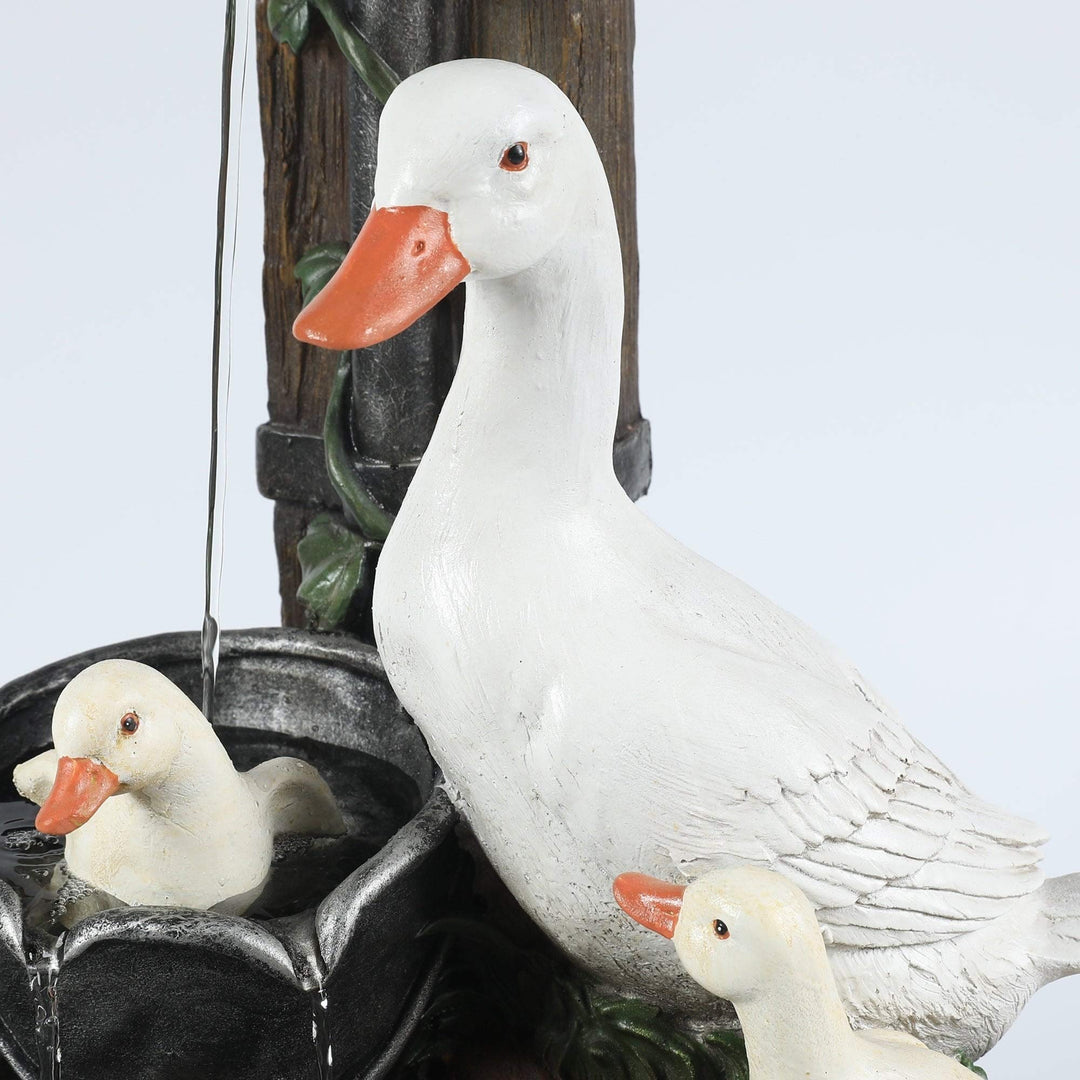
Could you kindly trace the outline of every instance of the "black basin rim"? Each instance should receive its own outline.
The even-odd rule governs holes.
[[[248,958],[282,976],[279,957],[289,958],[286,949],[270,930],[278,920],[261,924],[240,917],[177,906],[109,909],[80,921],[65,936],[64,960],[73,960],[101,941],[167,941],[177,945],[218,946],[227,938],[233,955]],[[371,877],[376,889],[443,841],[455,825],[458,815],[439,785],[442,776],[436,771],[433,791],[414,817],[399,827],[383,847],[301,917],[313,929],[318,914],[324,927],[331,912],[353,919],[362,905],[347,893],[370,876],[364,872],[373,863]],[[185,631],[146,636],[88,650],[24,675],[0,688],[0,723],[34,698],[59,692],[77,672],[98,660],[119,656],[156,663],[186,662],[199,655],[200,633]],[[385,682],[385,674],[376,650],[347,635],[290,628],[257,628],[222,632],[221,658],[285,655],[338,664]],[[18,919],[18,956],[23,959],[21,903],[12,885],[0,880],[0,943],[15,952],[13,919]],[[190,925],[182,938],[166,932],[164,914],[183,917]],[[302,949],[305,935],[298,934],[292,917],[277,928]],[[289,960],[289,973],[293,986],[304,991],[305,984]],[[141,918],[139,912],[151,912],[155,917]]]
[[[199,656],[201,646],[200,633],[193,631],[176,631],[141,637],[94,648],[39,668],[0,687],[0,724],[11,713],[20,710],[31,698],[59,692],[80,670],[100,660],[121,656],[143,662],[183,662]],[[273,656],[282,652],[281,645],[288,643],[287,655],[314,659],[337,664],[383,681],[386,675],[374,649],[342,633],[306,631],[301,629],[276,627],[223,631],[221,637],[221,656],[226,659],[256,656]]]
[[[357,868],[322,900],[315,910],[314,918],[319,951],[325,963],[328,975],[334,971],[340,958],[356,930],[360,913],[376,895],[406,873],[411,866],[438,848],[452,832],[457,821],[457,813],[444,790],[438,786],[423,808],[394,834],[393,841],[388,843]],[[347,933],[343,936],[338,936],[343,928]]]
[[[142,906],[111,909],[88,916],[77,923],[65,934],[61,960],[61,970],[97,944],[108,941],[120,941],[165,944],[183,947],[192,944],[214,946],[215,951],[235,958],[253,960],[273,975],[294,986],[298,985],[292,962],[281,941],[256,921],[223,913],[178,907]]]
[[[16,956],[24,960],[23,940],[22,903],[15,889],[7,881],[0,881],[0,941],[0,945],[5,946]]]
[[[395,1028],[391,1039],[377,1056],[362,1068],[357,1080],[380,1080],[387,1075],[396,1063],[417,1029],[434,994],[438,979],[446,959],[449,944],[445,944],[437,949],[427,968],[418,979]]]

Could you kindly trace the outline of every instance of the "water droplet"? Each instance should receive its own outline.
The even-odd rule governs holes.
[[[333,1052],[329,1020],[330,1014],[330,1004],[326,990],[320,985],[311,991],[313,1026],[313,1037],[319,1080],[333,1080]]]
[[[30,990],[35,1002],[35,1039],[38,1055],[40,1080],[60,1080],[60,1031],[56,984],[59,971],[59,957],[63,939],[62,933],[51,947],[39,940],[28,949],[26,957]]]

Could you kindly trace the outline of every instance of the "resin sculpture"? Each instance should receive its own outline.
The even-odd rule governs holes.
[[[621,874],[614,883],[615,900],[637,922],[674,942],[674,950],[687,972],[707,991],[733,1003],[741,1023],[752,1080],[786,1080],[795,1076],[836,1080],[971,1080],[973,1073],[955,1060],[930,1050],[909,1034],[891,1030],[853,1031],[841,1003],[812,906],[798,887],[776,873],[751,866],[711,872],[685,888],[636,873]]]
[[[275,834],[337,835],[344,831],[344,822],[328,786],[310,764],[295,758],[275,758],[239,774],[212,727],[188,697],[166,677],[144,663],[108,659],[84,669],[62,691],[53,713],[53,748],[16,767],[13,777],[18,792],[41,806],[35,823],[40,832],[67,836],[65,857],[70,873],[128,904],[174,905],[204,909],[227,902],[229,907],[241,911],[261,888],[271,864]]]
[[[1038,866],[1044,832],[980,800],[911,734],[853,666],[807,626],[666,535],[636,508],[617,484],[610,457],[619,386],[622,279],[618,236],[604,168],[583,123],[559,88],[534,71],[494,60],[461,60],[423,70],[397,87],[383,112],[373,212],[337,274],[295,321],[299,338],[339,350],[370,345],[405,327],[463,279],[468,292],[460,363],[437,427],[381,554],[373,593],[376,638],[391,684],[422,730],[478,840],[519,902],[567,953],[611,985],[687,1012],[709,1013],[715,1000],[684,979],[673,952],[654,934],[628,932],[609,885],[626,866],[687,879],[745,861],[781,872],[802,888],[818,911],[843,1002],[856,1024],[907,1029],[937,1049],[980,1055],[998,1039],[1039,986],[1080,969],[1080,875],[1044,882]],[[712,199],[715,193],[689,169],[683,197]]]
[[[217,910],[115,905],[80,920],[58,919],[56,889],[37,872],[54,859],[8,851],[6,880],[0,880],[0,1055],[21,1080],[58,1075],[48,1063],[60,1046],[65,1080],[163,1080],[166,1075],[204,1080],[326,1080],[331,1049],[335,1080],[353,1080],[396,1058],[432,994],[440,964],[440,941],[420,931],[445,913],[458,872],[453,813],[421,736],[395,698],[373,649],[341,635],[275,628],[223,632],[213,729],[240,770],[281,755],[305,757],[329,783],[348,826],[346,835],[314,842],[289,837],[256,904],[258,918],[242,918]],[[121,656],[146,663],[193,697],[200,693],[202,658],[200,633],[164,634],[101,647],[56,662],[0,688],[0,730],[6,773],[49,741],[56,701],[75,675],[103,659]],[[15,853],[24,872],[12,871]]]

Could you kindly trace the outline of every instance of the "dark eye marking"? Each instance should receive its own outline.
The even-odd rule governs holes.
[[[521,171],[527,167],[529,161],[528,154],[528,144],[524,142],[518,142],[513,144],[504,151],[499,164],[501,168],[507,171]]]
[[[135,712],[128,712],[120,719],[120,729],[123,734],[128,735],[134,734],[139,729],[140,719]]]
[[[730,936],[730,932],[725,922],[719,919],[716,919],[713,924],[714,933],[720,940],[727,940]]]

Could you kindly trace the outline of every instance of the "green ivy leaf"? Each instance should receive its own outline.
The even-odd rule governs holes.
[[[343,0],[311,0],[326,22],[346,59],[381,104],[385,103],[393,89],[399,84],[400,78],[384,59],[374,50],[349,17]]]
[[[267,20],[272,34],[276,41],[289,45],[294,53],[299,53],[307,38],[310,30],[310,13],[309,0],[268,0],[267,11]]]
[[[743,1036],[739,1031],[718,1030],[704,1034],[702,1043],[710,1058],[722,1066],[726,1080],[750,1080]]]
[[[342,242],[330,242],[317,245],[307,250],[294,266],[294,276],[301,284],[304,306],[309,303],[329,281],[343,261],[348,250],[348,245]]]
[[[646,1044],[639,1045],[632,1042],[627,1042],[624,1048],[627,1070],[632,1080],[662,1080],[664,1073],[665,1059],[650,1046]]]
[[[959,1062],[977,1076],[981,1077],[986,1080],[987,1074],[980,1066],[976,1065],[966,1053],[959,1054]]]
[[[365,582],[371,567],[373,545],[328,514],[320,514],[310,523],[306,535],[298,542],[297,551],[303,575],[297,596],[313,615],[320,630],[340,628],[347,619],[354,596]]]
[[[601,999],[596,1006],[596,1012],[610,1022],[617,1024],[625,1022],[630,1023],[642,1023],[647,1024],[653,1022],[659,1014],[659,1008],[641,1001],[630,999],[613,998]]]

